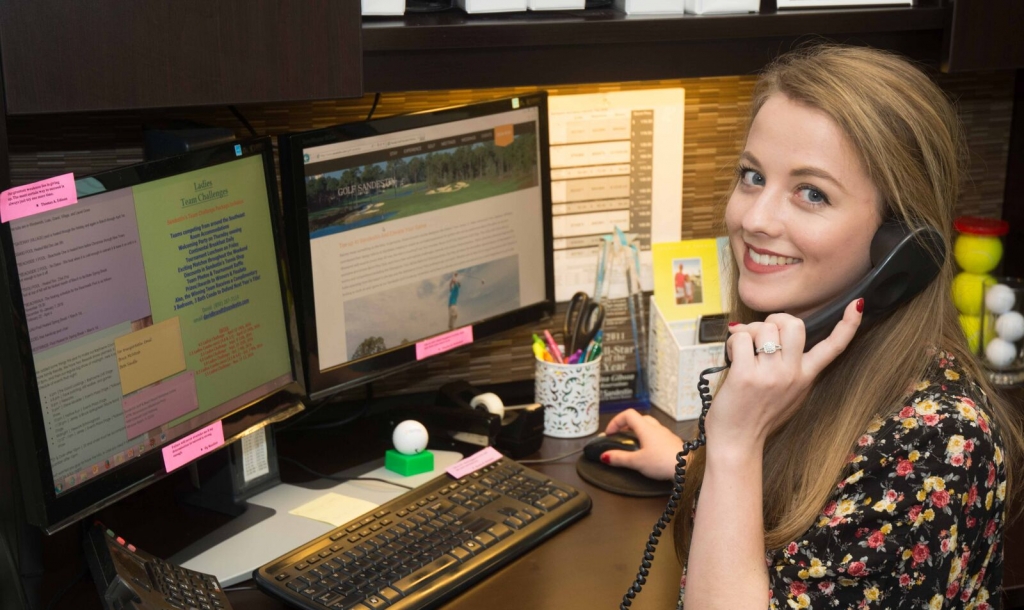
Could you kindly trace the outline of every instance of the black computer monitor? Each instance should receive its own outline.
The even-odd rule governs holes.
[[[3,283],[3,328],[2,365],[12,439],[28,520],[51,533],[167,474],[163,448],[203,428],[220,426],[226,441],[300,404],[301,390],[293,354],[278,227],[280,220],[270,139],[257,139],[77,179],[78,203],[0,225]]]
[[[536,320],[553,311],[554,295],[546,94],[538,94],[321,129],[280,137],[281,170],[289,253],[294,266],[300,337],[310,399],[319,401],[333,393],[409,366],[433,355]]]

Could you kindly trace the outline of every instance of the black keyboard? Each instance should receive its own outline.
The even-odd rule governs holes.
[[[311,609],[371,610],[381,608],[401,610],[431,606],[458,593],[488,574],[521,555],[589,511],[592,503],[586,494],[505,458],[458,480],[444,474],[256,570],[253,577],[260,588],[294,606]]]

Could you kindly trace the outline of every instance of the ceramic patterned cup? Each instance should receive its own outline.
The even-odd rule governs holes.
[[[599,408],[601,356],[593,361],[574,365],[560,364],[536,360],[535,377],[535,402],[544,405],[544,423],[545,435],[560,438],[574,438],[595,434],[599,428]]]

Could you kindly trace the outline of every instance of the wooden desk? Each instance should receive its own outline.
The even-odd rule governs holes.
[[[575,472],[576,455],[558,462],[530,466],[589,494],[594,501],[591,513],[441,607],[451,610],[520,610],[524,608],[577,608],[616,607],[635,577],[644,546],[653,526],[664,509],[667,498],[629,498],[604,492],[582,481]],[[174,505],[172,485],[165,481],[123,501],[116,508],[99,515],[107,521],[118,520],[117,531],[138,546],[159,556],[168,556],[223,521],[215,516]],[[645,588],[632,608],[670,608],[676,604],[680,572],[669,532],[665,533]],[[77,555],[76,532],[62,533],[48,541],[45,549],[48,567],[43,596],[45,604],[69,578],[74,578],[83,564],[67,560]],[[77,583],[54,609],[97,610],[102,607],[88,576]],[[288,607],[258,590],[238,590],[228,593],[235,610],[281,610]],[[555,457],[582,447],[588,439],[546,439],[538,458]],[[672,422],[656,409],[651,414],[683,435],[692,434],[693,424]],[[173,514],[176,521],[174,528],[153,528],[151,524],[170,521]],[[610,416],[602,416],[602,428]],[[251,581],[238,586],[254,586]]]

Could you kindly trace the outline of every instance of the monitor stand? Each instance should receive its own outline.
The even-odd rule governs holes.
[[[248,509],[241,515],[167,559],[188,569],[215,575],[223,586],[230,586],[250,579],[254,570],[311,540],[329,532],[339,525],[397,497],[407,490],[378,481],[350,481],[342,483],[327,479],[320,479],[297,485],[280,483],[247,499]],[[456,452],[435,450],[435,467],[432,472],[406,477],[384,469],[384,457],[336,474],[345,477],[365,476],[390,480],[412,487],[424,484],[460,460],[462,456]],[[300,508],[317,509],[320,516],[331,519],[334,524],[291,513]]]

